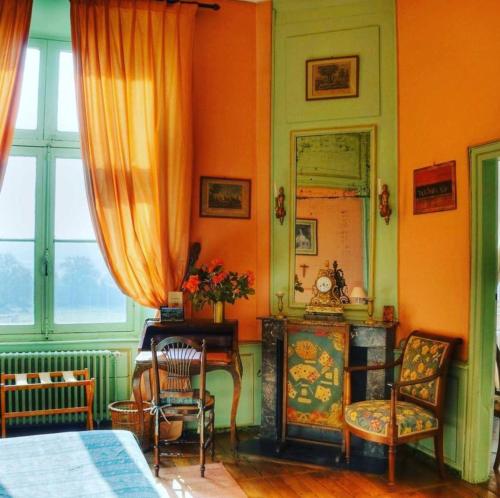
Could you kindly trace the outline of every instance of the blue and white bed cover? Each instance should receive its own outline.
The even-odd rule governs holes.
[[[132,433],[125,431],[103,430],[86,432],[72,432],[19,437],[0,440],[0,496],[16,498],[73,498],[82,497],[89,498],[128,497],[139,498],[168,497],[167,492],[153,478],[151,470]]]

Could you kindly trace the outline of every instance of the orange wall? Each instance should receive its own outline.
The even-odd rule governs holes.
[[[500,138],[500,32],[498,28],[500,17],[500,1],[494,0],[397,0],[399,104],[399,318],[403,336],[416,327],[461,337],[467,340],[469,324],[470,247],[470,216],[468,158],[467,147]],[[451,211],[414,216],[412,205],[412,175],[414,169],[449,160],[457,160],[457,193],[458,209]],[[462,358],[466,359],[466,344],[462,349]]]
[[[226,317],[239,319],[241,340],[259,340],[259,329],[256,316],[269,314],[269,181],[270,105],[271,2],[258,5],[230,0],[217,0],[222,9],[217,12],[199,10],[196,29],[194,63],[194,159],[195,169],[191,235],[191,241],[200,241],[202,245],[200,263],[221,256],[228,269],[240,272],[250,270],[256,273],[256,294],[249,301],[241,300],[234,305],[226,305]],[[251,220],[199,218],[199,189],[200,175],[252,179]],[[202,315],[207,315],[210,310],[205,310]]]

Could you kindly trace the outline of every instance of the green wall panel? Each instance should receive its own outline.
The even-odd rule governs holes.
[[[389,186],[392,217],[388,225],[377,215],[375,221],[375,249],[374,253],[375,281],[374,289],[375,305],[375,317],[380,317],[384,305],[397,305],[397,151],[397,91],[395,5],[393,0],[311,0],[307,2],[296,0],[274,0],[273,92],[272,191],[281,186],[285,188],[287,216],[282,225],[273,215],[271,245],[272,270],[271,277],[273,313],[277,312],[274,294],[281,290],[286,292],[285,312],[292,315],[303,314],[302,310],[296,308],[290,309],[289,275],[292,262],[290,244],[293,223],[289,214],[293,212],[291,187],[293,183],[290,144],[290,133],[295,130],[376,125],[376,176]],[[312,101],[305,101],[305,63],[308,58],[341,55],[354,55],[360,53],[360,94],[358,98]],[[361,309],[347,313],[349,318],[361,318],[366,315],[366,310]]]
[[[379,26],[356,27],[352,28],[347,25],[341,30],[293,36],[298,29],[295,25],[287,30],[285,49],[286,55],[286,109],[287,121],[291,123],[308,121],[331,120],[333,115],[337,119],[372,116],[378,116],[380,109],[379,48]],[[359,76],[359,98],[343,98],[326,100],[306,101],[304,97],[306,93],[305,65],[304,61],[311,59],[357,55],[360,57]]]
[[[451,367],[448,378],[444,416],[445,425],[444,428],[444,451],[445,463],[451,467],[459,471],[463,471],[464,457],[464,445],[466,402],[467,377],[468,371],[467,364],[456,362]],[[416,448],[431,456],[434,456],[433,438],[422,440],[415,444]]]

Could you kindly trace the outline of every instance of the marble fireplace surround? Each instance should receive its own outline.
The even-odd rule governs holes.
[[[265,441],[275,443],[278,449],[282,443],[283,389],[283,376],[284,340],[287,324],[303,324],[310,328],[316,325],[331,325],[331,322],[315,322],[298,319],[278,319],[274,317],[262,317],[262,324],[262,404],[260,438]],[[349,328],[349,365],[371,365],[377,363],[393,361],[396,324],[379,322],[373,325],[367,325],[362,322],[348,322]],[[393,379],[392,371],[377,370],[353,375],[352,382],[352,402],[359,401],[366,399],[383,399],[389,394],[386,385]],[[385,456],[383,445],[359,441],[363,455],[380,458]]]

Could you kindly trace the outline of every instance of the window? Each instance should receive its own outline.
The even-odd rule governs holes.
[[[111,276],[97,244],[86,195],[83,165],[80,155],[72,54],[69,43],[41,40],[31,40],[27,51],[15,137],[0,197],[0,331],[39,332],[47,336],[52,333],[132,330],[131,319],[132,304],[118,289]]]

